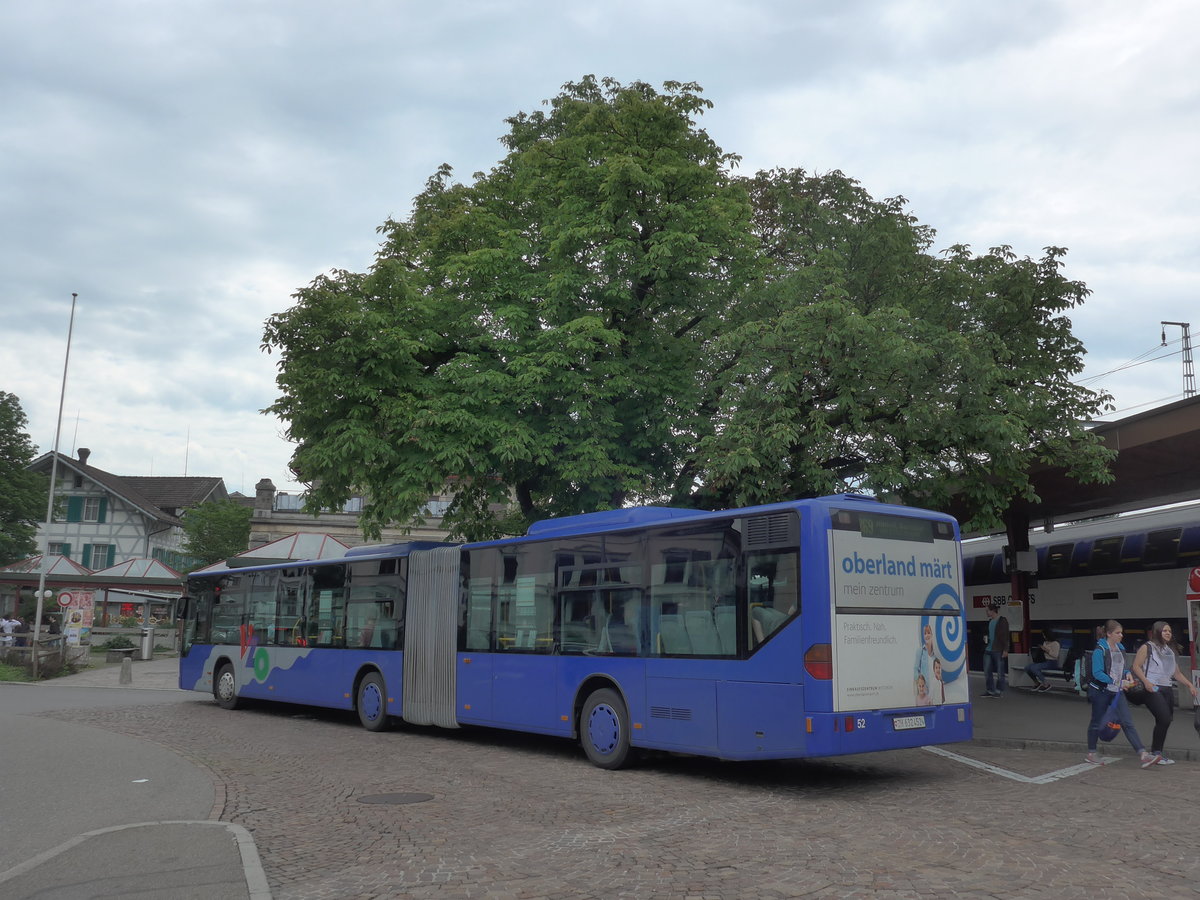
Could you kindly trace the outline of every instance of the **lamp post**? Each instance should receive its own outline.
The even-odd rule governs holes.
[[[45,588],[49,552],[50,532],[53,514],[60,437],[71,343],[76,306],[77,294],[73,292],[70,318],[60,393],[60,399],[52,457],[52,463],[46,517],[45,547],[43,551],[39,575],[39,581],[36,597],[36,610],[31,649],[31,676],[36,679],[38,675],[38,649],[44,601],[54,594]]]

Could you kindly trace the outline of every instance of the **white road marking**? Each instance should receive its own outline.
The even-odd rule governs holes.
[[[253,836],[241,825],[210,820],[168,820],[164,821],[137,823],[107,827],[87,832],[72,838],[56,847],[30,858],[6,871],[0,872],[0,885],[28,872],[77,846],[90,838],[114,832],[137,828],[167,825],[182,825],[225,828],[233,835],[239,851],[249,900],[272,900],[272,895]]]
[[[935,746],[928,746],[921,748],[935,754],[1008,779],[1029,784],[1045,784],[1086,772],[1098,767],[1096,764],[1086,762],[1034,777],[1026,776],[995,765],[975,760]],[[1119,758],[1105,758],[1109,762],[1115,761]]]

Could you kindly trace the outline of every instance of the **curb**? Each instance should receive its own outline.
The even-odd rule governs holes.
[[[966,744],[1006,749],[1049,751],[1056,752],[1075,752],[1085,755],[1088,751],[1086,743],[1080,742],[1053,741],[1032,739],[975,738]],[[1170,749],[1171,759],[1193,762],[1200,761],[1200,750]],[[1129,755],[1132,759],[1138,755],[1129,748]]]
[[[167,820],[114,826],[86,832],[0,873],[0,885],[35,869],[39,866],[97,836],[137,828],[177,825],[226,828],[233,836],[238,848],[244,878],[250,900],[271,900],[270,888],[253,838],[247,829],[237,824],[213,821],[185,820]]]

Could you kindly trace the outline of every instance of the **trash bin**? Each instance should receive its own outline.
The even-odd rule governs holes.
[[[154,640],[154,627],[144,627],[141,631],[141,641],[140,654],[139,658],[142,660],[150,660],[153,658]]]

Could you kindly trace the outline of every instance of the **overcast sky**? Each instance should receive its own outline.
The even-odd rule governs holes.
[[[589,73],[625,81],[697,81],[715,106],[701,121],[722,149],[742,155],[742,173],[778,166],[845,171],[877,198],[903,195],[920,221],[937,229],[937,248],[966,242],[980,252],[1002,243],[1035,258],[1047,244],[1068,247],[1066,275],[1086,282],[1094,294],[1071,317],[1089,352],[1086,378],[1111,372],[1134,360],[1159,358],[1086,383],[1114,394],[1121,414],[1182,398],[1181,327],[1167,328],[1168,347],[1159,346],[1162,319],[1200,327],[1200,77],[1200,3],[1105,0],[842,2],[712,0],[404,2],[13,0],[0,6],[0,388],[19,397],[41,452],[53,447],[73,291],[78,295],[59,449],[91,448],[91,464],[122,475],[221,475],[229,489],[251,493],[260,477],[295,490],[282,424],[258,412],[275,400],[275,359],[260,352],[263,320],[288,306],[293,292],[330,268],[367,269],[384,219],[408,216],[412,199],[443,161],[464,180],[500,159],[504,117],[535,109],[565,84]]]

